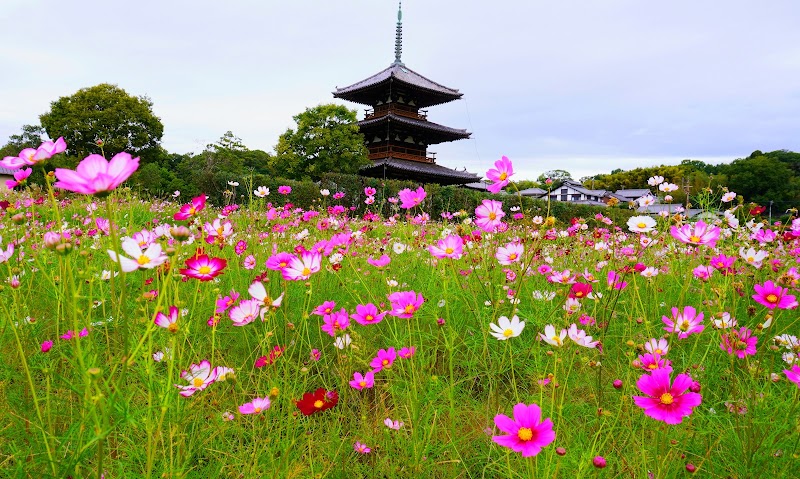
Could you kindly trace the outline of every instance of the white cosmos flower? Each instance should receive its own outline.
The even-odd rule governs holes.
[[[350,335],[346,334],[344,335],[336,338],[335,342],[334,343],[335,347],[339,348],[340,349],[344,349],[350,345],[352,341]]]
[[[651,177],[647,181],[648,185],[652,186],[656,186],[659,185],[664,182],[664,177],[662,176],[657,176],[659,175]]]
[[[502,316],[498,319],[497,324],[491,323],[490,327],[492,331],[490,334],[499,340],[506,340],[512,337],[516,337],[520,335],[524,328],[525,322],[519,320],[518,316],[514,315],[510,321],[507,317]]]
[[[258,197],[263,198],[269,195],[270,193],[269,188],[263,186],[259,186],[255,191],[254,189],[254,195]]]
[[[721,199],[724,202],[729,202],[736,198],[736,196],[737,196],[735,192],[728,192],[723,195]]]
[[[631,232],[638,233],[646,233],[651,231],[655,228],[656,224],[655,220],[649,216],[635,216],[630,218],[627,222],[628,228]]]
[[[406,251],[407,247],[404,243],[395,242],[392,247],[395,254],[401,254]]]
[[[742,246],[739,251],[741,257],[749,264],[757,268],[761,267],[764,259],[768,256],[768,253],[762,250],[757,251],[752,247],[746,250]]]
[[[564,339],[566,338],[568,333],[566,329],[562,329],[559,333],[556,333],[555,327],[551,324],[546,325],[544,333],[539,334],[542,339],[549,344],[554,346],[559,347],[563,346]]]

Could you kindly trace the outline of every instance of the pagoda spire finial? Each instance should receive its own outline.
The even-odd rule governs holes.
[[[402,0],[399,3],[397,19],[395,47],[395,59],[394,63],[402,65],[403,63],[401,59],[402,49]]]

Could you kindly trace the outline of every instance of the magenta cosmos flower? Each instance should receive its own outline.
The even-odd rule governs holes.
[[[187,259],[185,263],[187,267],[180,269],[181,274],[202,281],[209,281],[222,273],[227,264],[227,260],[220,258],[211,258],[199,249],[196,254]]]
[[[32,173],[33,170],[31,168],[27,168],[23,170],[15,171],[13,174],[14,180],[6,180],[6,186],[9,190],[13,189],[18,186],[24,185],[27,179]]]
[[[496,194],[503,188],[509,184],[509,179],[514,173],[511,161],[504,155],[502,158],[494,163],[495,168],[487,171],[486,175],[488,179],[494,182],[493,184],[487,186],[487,189],[492,193]]]
[[[239,406],[239,412],[242,414],[258,414],[265,410],[269,409],[271,405],[271,402],[269,398],[257,398],[252,401]]]
[[[460,259],[463,254],[463,241],[461,237],[457,235],[450,235],[445,238],[438,241],[436,246],[430,245],[428,248],[429,252],[435,257],[441,259],[447,258],[456,259]]]
[[[783,370],[788,380],[792,382],[800,388],[800,367],[796,364],[788,370]]]
[[[707,245],[711,247],[715,247],[720,235],[720,230],[717,226],[708,225],[702,221],[698,221],[695,225],[689,224],[683,225],[680,229],[676,226],[671,227],[670,232],[672,236],[683,243],[695,245]]]
[[[206,203],[206,195],[200,195],[200,196],[193,198],[190,203],[183,205],[178,212],[174,214],[173,218],[177,221],[181,221],[186,220],[192,218],[204,208]]]
[[[486,232],[494,232],[497,227],[502,223],[502,219],[505,215],[502,209],[502,202],[494,200],[485,199],[476,209],[475,212],[476,217],[475,224]]]
[[[664,330],[678,334],[678,339],[684,339],[694,333],[701,333],[704,329],[702,323],[704,316],[703,312],[697,313],[696,309],[690,306],[686,306],[681,314],[676,306],[672,308],[672,317],[670,318],[663,316],[662,319],[666,326]]]
[[[552,443],[555,439],[552,421],[548,418],[541,422],[541,410],[537,404],[527,405],[523,403],[518,403],[513,407],[514,419],[501,414],[495,416],[494,421],[498,429],[508,435],[493,436],[492,439],[495,443],[521,453],[523,457],[529,457],[537,455],[542,449]]]
[[[341,307],[340,311],[327,314],[323,316],[323,324],[321,327],[322,331],[327,333],[334,338],[339,331],[343,331],[349,327],[350,321],[347,311]]]
[[[771,281],[766,281],[763,285],[755,284],[754,288],[757,294],[751,296],[754,300],[770,309],[792,309],[797,307],[798,303],[795,296],[786,294],[790,291],[775,284]]]
[[[725,350],[730,354],[734,354],[741,359],[748,355],[755,355],[758,338],[752,335],[752,331],[745,327],[743,327],[737,332],[734,328],[722,337],[721,349]]]
[[[369,371],[363,375],[361,373],[357,372],[354,373],[354,379],[348,383],[355,389],[359,390],[371,388],[374,386],[374,371]]]
[[[8,156],[0,160],[0,166],[13,170],[21,168],[25,166],[32,166],[39,162],[50,158],[56,154],[60,153],[66,150],[66,144],[63,137],[59,137],[55,142],[45,141],[36,149],[30,148],[23,149],[17,157]]]
[[[401,207],[405,209],[410,209],[422,203],[422,201],[426,198],[427,194],[422,187],[418,187],[415,191],[413,191],[407,188],[402,190],[398,192],[398,196],[401,202]]]
[[[90,155],[80,162],[75,170],[56,168],[55,175],[58,180],[54,185],[55,187],[82,194],[101,194],[106,193],[114,189],[131,176],[139,168],[139,158],[132,158],[130,154],[123,152],[116,154],[109,162],[100,155]]]
[[[388,255],[384,254],[379,258],[374,260],[370,255],[367,259],[367,263],[378,268],[381,268],[388,265],[391,261],[391,259]]]
[[[387,312],[379,312],[377,307],[373,303],[368,303],[364,305],[360,304],[356,306],[356,312],[350,316],[353,320],[362,325],[376,324],[382,321]]]
[[[637,386],[646,396],[633,396],[634,403],[643,409],[646,415],[669,424],[680,424],[683,418],[692,414],[692,409],[701,403],[703,397],[698,393],[686,392],[694,382],[689,375],[679,373],[670,387],[670,369],[656,369],[650,374],[643,375],[637,382]]]
[[[424,299],[422,295],[413,291],[394,292],[388,296],[392,309],[389,314],[396,317],[407,319],[413,317],[413,314],[422,306]]]
[[[371,360],[370,365],[375,373],[385,369],[391,368],[392,364],[397,358],[397,354],[395,348],[391,347],[387,349],[382,349],[378,351],[376,357]]]

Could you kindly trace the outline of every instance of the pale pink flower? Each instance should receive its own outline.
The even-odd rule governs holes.
[[[672,307],[672,317],[670,318],[663,316],[662,320],[665,324],[664,330],[671,332],[678,333],[678,339],[686,339],[690,334],[699,333],[705,329],[702,323],[704,316],[702,312],[698,313],[694,307],[687,305],[681,313],[677,307]]]
[[[500,265],[510,265],[513,263],[520,261],[524,252],[524,247],[521,243],[515,242],[511,242],[503,246],[498,247],[495,256]]]
[[[463,254],[463,241],[461,237],[457,235],[450,235],[445,238],[438,241],[436,246],[431,245],[427,248],[434,257],[442,259],[447,258],[456,259],[460,259]]]
[[[122,152],[115,155],[110,162],[98,154],[90,155],[80,162],[75,171],[56,167],[55,175],[58,180],[54,185],[55,187],[83,194],[102,194],[114,189],[131,176],[139,168],[139,158],[132,158],[130,154]]]
[[[271,405],[271,401],[268,397],[262,398],[257,398],[238,407],[241,414],[258,414],[265,410],[269,409]]]
[[[494,200],[485,199],[476,209],[475,212],[476,217],[475,224],[484,231],[489,232],[494,232],[500,225],[505,214],[502,209],[502,202]]]

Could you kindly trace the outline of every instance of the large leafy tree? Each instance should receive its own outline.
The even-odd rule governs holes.
[[[150,157],[156,157],[163,132],[163,125],[158,117],[152,111],[153,102],[145,96],[138,97],[132,96],[118,86],[109,84],[101,84],[82,89],[70,96],[62,97],[52,103],[50,111],[40,116],[41,123],[50,138],[64,137],[70,155],[81,157],[93,153],[99,153],[98,140],[103,140],[105,153],[112,155],[124,151],[136,156],[141,156],[145,163]]]
[[[337,104],[326,104],[310,108],[292,118],[297,124],[296,130],[288,129],[279,139],[276,149],[275,165],[277,174],[292,179],[300,180],[304,179],[319,180],[325,172],[357,173],[359,168],[369,163],[368,154],[363,137],[359,132],[356,122],[356,111]]]

